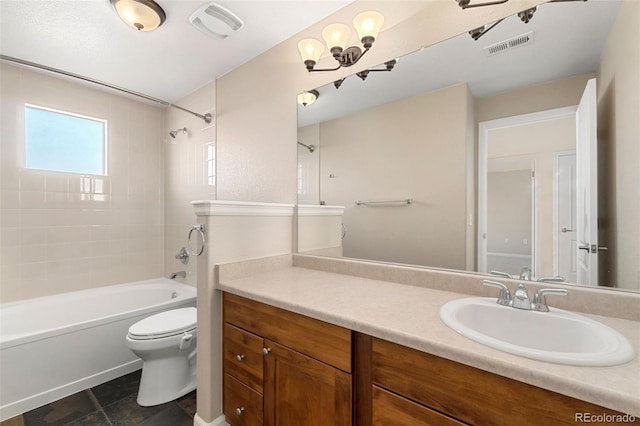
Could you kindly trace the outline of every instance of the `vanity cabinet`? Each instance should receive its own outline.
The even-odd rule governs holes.
[[[344,425],[369,426],[373,425],[440,426],[473,425],[575,425],[580,414],[617,416],[621,413],[502,376],[341,327],[228,293],[223,294],[224,337],[223,341],[224,413],[227,421],[231,426],[275,425]]]
[[[228,293],[223,294],[223,355],[224,385],[223,407],[226,420],[230,425],[352,425],[352,416],[351,331],[347,329]]]
[[[358,408],[358,425],[457,425],[461,424],[484,425],[576,425],[576,413],[607,414],[615,415],[620,413],[534,386],[380,339],[358,334],[356,338],[356,351],[361,359],[370,359],[370,364],[357,370],[361,376],[356,390],[362,403]]]

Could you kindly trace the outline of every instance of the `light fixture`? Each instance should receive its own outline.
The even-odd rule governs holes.
[[[506,18],[502,18],[492,24],[488,24],[469,31],[470,36],[475,40],[477,40]],[[526,24],[530,22],[538,8],[536,5],[535,7],[527,9],[516,14],[519,19]],[[468,5],[470,0],[456,0],[461,6],[463,8],[494,4],[498,4],[501,2],[472,5]],[[574,2],[579,1],[585,2],[588,0],[549,0],[548,3]],[[462,6],[464,2],[466,6]]]
[[[325,49],[324,45],[319,41],[311,38],[301,40],[298,44],[298,48],[301,58],[309,72],[320,71],[333,71],[343,67],[348,67],[353,65],[358,62],[363,55],[369,50],[376,39],[384,22],[384,18],[382,14],[376,11],[366,11],[357,15],[353,21],[353,25],[364,48],[364,50],[357,46],[346,47],[350,37],[351,31],[348,26],[339,23],[329,25],[323,29],[322,36],[333,57],[338,63],[338,67],[327,69],[314,69],[314,68]]]
[[[370,68],[356,73],[357,76],[364,81],[368,76],[370,72],[388,72],[392,71],[397,63],[398,58],[391,60],[384,63],[385,68]],[[334,81],[333,83],[336,89],[339,89],[342,84],[347,77]]]
[[[488,24],[474,29],[470,31],[469,32],[470,36],[475,40],[477,40],[498,24],[504,20],[506,18],[503,18],[491,24]]]
[[[521,19],[522,22],[527,23],[531,20],[534,14],[537,10],[537,6],[520,12],[516,15]]]
[[[166,19],[166,15],[163,9],[157,3],[152,0],[109,0],[114,9],[122,20],[128,25],[137,30],[142,31],[152,31],[164,23]]]
[[[370,72],[388,72],[392,71],[395,66],[397,62],[397,59],[393,59],[384,63],[385,67],[386,68],[372,68],[356,73],[356,75],[364,81],[367,77]]]
[[[316,89],[312,90],[301,93],[297,96],[297,103],[303,106],[307,106],[312,104],[316,101],[319,96],[319,92]]]
[[[502,4],[508,2],[508,0],[500,0],[482,3],[477,3],[471,4],[471,0],[455,0],[462,9],[463,9],[486,6]]]

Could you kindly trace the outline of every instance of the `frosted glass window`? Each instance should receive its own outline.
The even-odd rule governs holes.
[[[97,175],[106,175],[106,120],[82,116],[70,113],[35,106],[27,105],[25,109],[25,168]]]
[[[211,143],[207,145],[207,184],[211,186],[215,186],[216,182],[215,167],[216,156],[215,155],[215,143]]]

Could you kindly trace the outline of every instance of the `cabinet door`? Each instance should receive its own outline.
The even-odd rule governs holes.
[[[372,417],[373,417],[372,424],[377,425],[411,426],[463,426],[464,424],[445,415],[392,393],[376,386],[373,386],[372,391],[373,396]]]
[[[271,350],[265,358],[264,371],[264,426],[307,426],[350,425],[352,413],[351,388],[351,375],[335,368],[270,341],[265,341],[265,346]]]

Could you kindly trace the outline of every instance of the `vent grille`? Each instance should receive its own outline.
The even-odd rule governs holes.
[[[531,43],[533,40],[533,33],[532,31],[497,43],[484,47],[486,56],[490,56],[508,51]]]

